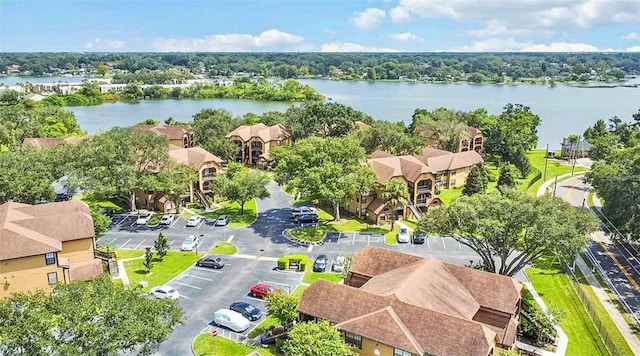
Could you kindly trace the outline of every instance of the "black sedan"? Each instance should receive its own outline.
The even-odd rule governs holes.
[[[229,308],[231,310],[241,314],[246,318],[250,320],[250,321],[254,321],[260,319],[263,313],[257,308],[251,304],[244,302],[236,302],[231,304]]]
[[[327,256],[325,255],[319,255],[316,259],[313,266],[313,272],[325,272],[327,264]]]
[[[421,234],[414,234],[412,237],[412,243],[415,244],[424,244],[425,242],[425,235]]]
[[[212,255],[204,257],[197,262],[196,265],[200,267],[205,267],[217,269],[224,267],[225,263],[225,262],[222,258],[215,256],[210,256]]]

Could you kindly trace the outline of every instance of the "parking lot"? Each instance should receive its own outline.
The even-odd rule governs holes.
[[[178,290],[181,296],[179,303],[188,318],[184,325],[178,326],[171,337],[174,342],[162,344],[158,354],[165,355],[181,354],[185,349],[189,349],[193,336],[201,332],[209,332],[215,329],[221,335],[237,340],[243,340],[252,329],[266,318],[266,305],[264,300],[247,295],[251,286],[258,283],[266,283],[287,291],[293,291],[300,283],[302,276],[296,273],[282,272],[275,270],[276,264],[275,259],[268,259],[244,258],[228,256],[224,268],[218,270],[193,266],[167,284]],[[263,317],[251,323],[251,327],[243,333],[236,333],[231,330],[213,325],[213,315],[216,310],[229,307],[231,303],[240,301],[252,304],[263,311]]]
[[[195,235],[199,237],[200,243],[197,250],[208,251],[219,241],[226,241],[233,236],[232,230],[225,226],[214,226],[214,224],[203,219],[201,223],[194,227],[186,227],[187,219],[176,216],[175,220],[169,225],[159,225],[155,226],[141,225],[136,224],[137,215],[114,215],[112,218],[112,225],[110,230],[97,241],[99,247],[109,243],[113,244],[116,249],[143,249],[147,247],[153,246],[158,235],[161,231],[169,241],[169,250],[180,250],[183,241],[190,235]]]

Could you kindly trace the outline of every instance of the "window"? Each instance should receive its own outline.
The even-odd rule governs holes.
[[[350,345],[356,348],[361,349],[362,347],[362,337],[359,335],[346,331],[344,333],[345,342]]]
[[[394,349],[394,356],[411,356],[413,355],[409,352],[401,349],[395,348]]]
[[[51,252],[50,253],[46,253],[45,256],[46,265],[48,265],[55,264],[56,260],[55,257],[55,253]]]
[[[456,175],[456,170],[451,170],[450,174],[451,176]]]
[[[57,283],[58,281],[57,272],[52,272],[47,274],[49,285],[52,285]]]
[[[365,195],[364,194],[361,198],[361,203],[366,204],[367,202],[367,196]]]

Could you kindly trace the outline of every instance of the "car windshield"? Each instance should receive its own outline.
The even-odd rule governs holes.
[[[248,304],[244,306],[244,310],[248,312],[251,312],[255,310],[256,308],[249,304]]]
[[[401,228],[400,230],[400,234],[407,234],[408,232],[409,231],[405,228]]]
[[[172,294],[176,292],[176,290],[172,288],[170,290],[169,288],[166,292],[169,294]]]
[[[184,242],[184,244],[189,244],[193,243],[193,239],[189,238],[187,238]]]

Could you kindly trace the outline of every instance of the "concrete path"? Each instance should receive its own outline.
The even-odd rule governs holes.
[[[516,346],[520,349],[525,350],[531,352],[535,352],[536,355],[544,355],[548,356],[557,355],[565,355],[568,345],[568,338],[564,331],[558,326],[554,326],[558,335],[557,346],[556,351],[552,352],[519,342],[516,342]],[[527,281],[528,282],[522,282],[527,288],[532,295],[534,299],[540,306],[543,311],[549,311],[546,305],[531,283]]]
[[[550,194],[553,194],[553,186],[556,182],[560,182],[565,178],[571,177],[572,175],[571,173],[567,173],[546,181],[539,187],[536,193],[536,196],[543,196],[545,193],[545,191],[549,191]],[[581,174],[578,174],[574,176],[578,176]]]
[[[636,337],[631,328],[613,302],[609,297],[598,280],[581,256],[577,256],[576,264],[589,283],[592,289],[600,301],[618,329],[623,336],[635,355],[640,355],[640,340]],[[541,196],[556,183],[556,177],[543,183],[537,191],[537,196]],[[593,198],[593,208],[597,209],[601,207],[601,201],[594,193]],[[558,182],[572,174],[566,174],[557,177]]]

